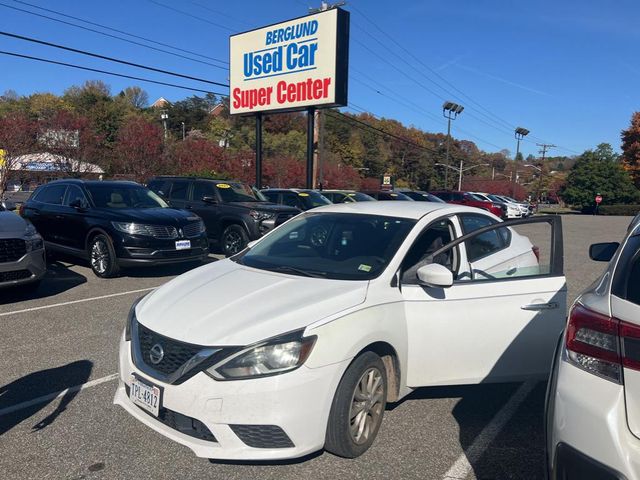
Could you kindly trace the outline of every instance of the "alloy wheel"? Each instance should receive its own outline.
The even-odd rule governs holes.
[[[236,254],[241,250],[242,244],[242,239],[241,235],[237,232],[233,231],[228,231],[225,236],[225,241],[224,245],[225,251],[231,254]]]
[[[109,252],[108,247],[103,240],[98,240],[92,245],[91,252],[91,264],[93,269],[100,274],[104,274],[108,268],[109,258]]]
[[[376,431],[378,426],[382,419],[384,387],[382,373],[376,368],[369,368],[362,375],[355,388],[351,403],[349,418],[350,420],[350,432],[352,440],[358,445],[366,443],[370,436]]]

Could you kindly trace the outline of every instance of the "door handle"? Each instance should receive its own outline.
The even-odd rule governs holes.
[[[523,310],[537,311],[538,310],[547,310],[554,309],[558,308],[558,303],[556,302],[551,302],[547,303],[538,303],[522,305],[520,308]]]

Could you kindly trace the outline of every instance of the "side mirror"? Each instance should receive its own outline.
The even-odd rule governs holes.
[[[86,208],[85,202],[84,202],[80,199],[76,199],[70,203],[69,206],[78,210],[85,210]]]
[[[205,196],[201,198],[203,202],[213,204],[217,203],[217,201],[216,197],[212,196]]]
[[[611,242],[607,243],[600,243],[592,244],[589,249],[589,255],[591,259],[595,261],[608,262],[612,259],[614,255],[620,244],[617,242]]]
[[[1,204],[4,209],[10,211],[15,211],[17,208],[16,204],[12,201],[7,200],[3,200]]]
[[[449,269],[442,265],[435,263],[424,265],[417,269],[417,276],[420,283],[424,285],[432,287],[446,288],[453,285],[453,274]]]

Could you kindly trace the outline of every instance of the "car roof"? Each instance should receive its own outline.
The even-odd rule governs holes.
[[[267,188],[265,189],[261,189],[261,191],[282,192],[318,192],[316,190],[301,188]]]
[[[159,180],[202,180],[209,181],[217,183],[247,183],[242,181],[233,179],[215,179],[207,177],[197,176],[155,176],[148,181]]]
[[[136,182],[125,180],[94,180],[74,179],[71,178],[67,179],[62,179],[50,181],[43,185],[43,186],[59,184],[73,184],[90,186],[93,185],[141,185]]]
[[[476,208],[459,205],[443,203],[427,202],[379,201],[381,202],[360,202],[333,204],[314,208],[310,213],[318,213],[322,212],[329,213],[351,213],[397,217],[402,218],[419,219],[428,214],[435,211],[439,211],[443,214],[450,214],[466,212],[471,213],[488,213]]]

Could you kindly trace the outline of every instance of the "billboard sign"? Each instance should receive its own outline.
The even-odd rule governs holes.
[[[230,41],[230,114],[251,114],[263,112],[302,110],[311,107],[343,106],[347,104],[349,21],[349,12],[336,8],[231,36]]]

